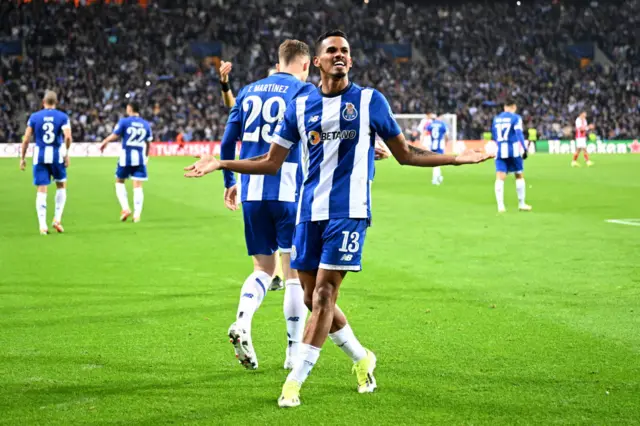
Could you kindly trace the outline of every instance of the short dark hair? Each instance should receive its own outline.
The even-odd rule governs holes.
[[[130,106],[134,113],[140,113],[140,105],[138,102],[134,101],[131,101],[127,103]]]
[[[286,39],[279,47],[279,61],[283,61],[284,65],[289,65],[293,60],[299,56],[303,56],[310,57],[310,53],[309,46],[305,43],[301,41],[292,39]]]
[[[516,105],[516,101],[515,98],[511,97],[507,97],[504,102],[504,106],[509,106]]]
[[[324,33],[317,38],[315,44],[315,49],[317,55],[318,53],[321,45],[324,40],[330,37],[339,37],[343,38],[348,41],[346,33],[340,30],[335,29],[337,30],[331,30]]]

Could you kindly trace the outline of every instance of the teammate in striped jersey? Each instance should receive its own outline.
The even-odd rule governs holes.
[[[492,136],[497,145],[497,153],[495,162],[496,168],[496,179],[494,189],[498,207],[498,212],[502,213],[506,211],[504,203],[504,182],[508,173],[514,173],[516,178],[516,190],[519,202],[519,211],[531,211],[533,208],[525,203],[525,195],[524,164],[523,159],[527,158],[527,151],[523,133],[523,127],[521,115],[516,114],[517,106],[514,100],[510,98],[505,101],[503,112],[494,117],[492,124]]]
[[[245,174],[276,174],[292,149],[299,146],[302,154],[301,161],[303,178],[292,251],[292,267],[297,269],[304,289],[305,302],[312,312],[307,324],[303,349],[285,383],[278,404],[282,407],[294,407],[300,404],[299,391],[318,359],[321,348],[328,337],[352,358],[357,377],[359,393],[372,392],[376,387],[373,371],[376,364],[376,357],[356,339],[343,313],[336,304],[339,289],[347,271],[361,271],[361,258],[367,229],[371,219],[370,187],[374,174],[375,136],[380,135],[399,164],[426,167],[484,162],[490,156],[469,151],[457,157],[439,154],[408,145],[383,95],[374,89],[359,87],[348,80],[348,72],[352,64],[350,46],[343,31],[331,31],[320,36],[316,43],[314,65],[319,68],[322,81],[321,87],[289,104],[267,155],[257,160],[219,161],[214,156],[207,156],[185,168],[187,177],[200,177],[219,169],[230,170]]]
[[[435,118],[426,126],[426,131],[429,135],[427,149],[438,154],[444,154],[446,143],[448,139],[447,135],[448,131],[446,124],[442,121],[436,118]],[[440,167],[433,167],[432,182],[433,185],[439,185],[443,182],[443,178]]]
[[[57,94],[52,91],[46,91],[43,101],[43,109],[31,115],[28,121],[26,130],[22,141],[20,166],[21,170],[25,170],[26,166],[25,158],[30,140],[33,134],[35,141],[35,146],[33,156],[33,170],[34,184],[37,188],[36,201],[36,210],[39,223],[40,233],[44,235],[48,234],[48,230],[46,218],[47,202],[47,188],[53,178],[56,184],[55,209],[52,226],[59,233],[64,232],[61,222],[63,212],[67,197],[66,190],[67,173],[66,169],[69,165],[69,149],[72,143],[71,128],[69,118],[65,113],[56,109],[57,101]],[[63,139],[67,152],[62,153],[61,148]]]
[[[219,70],[221,90],[222,99],[225,106],[231,108],[235,106],[236,100],[229,84],[229,75],[233,66],[232,62],[222,61]],[[277,250],[275,256],[275,262],[276,266],[275,271],[268,288],[269,291],[276,291],[284,289],[284,282],[282,278],[284,276],[282,266],[282,260]],[[273,67],[268,70],[268,77],[278,72],[277,67]]]
[[[258,360],[251,339],[252,318],[262,302],[276,267],[276,251],[280,251],[285,284],[284,309],[288,338],[285,368],[290,369],[302,338],[307,312],[303,297],[303,292],[297,273],[290,266],[290,256],[295,219],[297,194],[299,183],[299,150],[293,150],[285,160],[282,168],[275,176],[253,175],[242,175],[239,190],[233,172],[224,171],[225,203],[230,210],[236,210],[239,191],[243,211],[246,247],[253,260],[254,270],[243,283],[235,322],[229,327],[228,334],[240,363],[247,369],[258,369]],[[304,83],[308,76],[310,64],[310,49],[305,43],[295,40],[287,40],[280,45],[278,71],[266,78],[250,84],[241,90],[229,115],[221,146],[221,160],[234,160],[237,141],[242,141],[240,158],[245,159],[265,155],[269,150],[272,135],[279,119],[284,113],[287,104],[297,96],[315,89],[313,85]]]
[[[108,144],[122,138],[122,147],[115,174],[116,180],[115,188],[117,197],[121,207],[120,221],[126,221],[131,214],[125,182],[129,177],[133,182],[133,200],[134,204],[133,223],[140,222],[144,201],[143,184],[148,178],[146,167],[150,143],[153,139],[151,127],[147,121],[140,117],[140,105],[135,102],[129,102],[126,108],[127,117],[121,118],[114,128],[113,133],[103,140],[100,146],[102,152]]]

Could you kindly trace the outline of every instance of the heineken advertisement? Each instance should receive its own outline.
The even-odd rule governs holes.
[[[590,154],[624,154],[633,153],[640,154],[640,144],[638,140],[599,140],[587,142],[587,152]],[[563,154],[573,154],[576,150],[576,144],[574,140],[541,140],[536,143],[536,153]]]

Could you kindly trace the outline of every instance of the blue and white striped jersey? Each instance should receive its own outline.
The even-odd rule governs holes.
[[[445,136],[447,132],[447,127],[445,123],[439,120],[434,120],[427,125],[426,129],[430,134],[431,145],[429,149],[434,152],[443,152],[445,149]]]
[[[505,111],[494,117],[492,125],[492,137],[497,145],[497,154],[496,158],[514,158],[521,157],[523,151],[525,147],[522,118],[518,114]]]
[[[129,166],[138,166],[146,164],[146,144],[153,140],[151,128],[147,121],[138,116],[128,116],[130,117],[121,118],[114,128],[112,133],[117,135],[122,138],[122,148],[119,159],[118,165],[122,167]]]
[[[56,109],[49,109],[45,108],[31,115],[28,121],[27,126],[31,127],[34,133],[35,145],[33,156],[33,164],[44,164],[63,163],[64,159],[60,152],[63,141],[63,129],[70,128],[70,122],[67,114]]]
[[[251,84],[242,89],[237,98],[236,103],[230,112],[221,147],[221,160],[231,160],[235,158],[236,141],[241,140],[240,158],[245,159],[263,155],[269,151],[272,136],[278,121],[284,114],[287,106],[296,96],[316,90],[312,84],[302,82],[289,73],[276,73],[268,77]],[[289,153],[282,167],[275,176],[255,175],[240,175],[240,202],[251,201],[272,200],[290,202],[295,202],[301,178],[299,174],[299,151],[295,149]],[[225,187],[228,188],[236,184],[233,172],[223,171]]]
[[[329,96],[323,95],[320,89],[299,97],[289,105],[282,121],[276,130],[273,142],[287,148],[292,148],[299,144],[301,152],[301,165],[303,178],[296,223],[343,218],[355,218],[366,219],[371,217],[371,199],[370,186],[374,173],[374,146],[376,133],[384,140],[400,135],[401,131],[384,96],[374,89],[361,87],[351,83],[340,94]]]

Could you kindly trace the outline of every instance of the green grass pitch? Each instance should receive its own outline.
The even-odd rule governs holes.
[[[115,159],[71,159],[64,235],[39,236],[30,173],[20,173],[17,159],[0,161],[0,377],[0,425],[73,424],[368,424],[575,424],[604,425],[640,423],[640,226],[606,223],[607,219],[640,218],[640,156],[597,156],[595,168],[570,169],[570,158],[539,155],[527,160],[527,194],[534,213],[518,213],[512,177],[506,184],[507,214],[496,215],[493,164],[444,169],[444,186],[430,186],[431,170],[402,168],[392,160],[379,163],[373,190],[373,222],[364,247],[364,272],[347,275],[339,300],[360,340],[378,355],[378,393],[359,396],[349,359],[328,341],[317,365],[302,390],[300,409],[279,410],[276,401],[286,374],[282,369],[286,338],[282,309],[283,292],[269,292],[254,320],[254,343],[260,359],[260,371],[248,372],[237,364],[225,334],[234,319],[240,288],[252,265],[245,253],[241,212],[227,212],[222,204],[222,176],[187,181],[180,170],[189,158],[154,158],[149,162],[150,180],[145,187],[145,208],[141,224],[120,223],[113,182]],[[48,216],[53,214],[53,190],[51,186]]]

